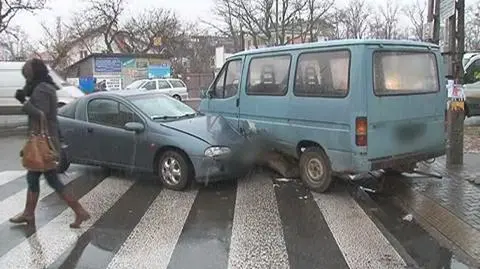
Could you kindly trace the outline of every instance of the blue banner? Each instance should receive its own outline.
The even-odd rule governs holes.
[[[122,70],[122,61],[118,58],[109,57],[107,58],[96,58],[95,61],[95,72],[107,72],[111,73],[114,72],[121,72]]]
[[[170,77],[171,75],[171,67],[167,64],[162,64],[160,65],[150,65],[148,68],[148,78],[163,78]]]

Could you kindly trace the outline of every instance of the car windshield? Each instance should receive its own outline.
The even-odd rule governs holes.
[[[138,80],[136,81],[135,81],[127,86],[126,85],[126,89],[136,89],[140,87],[144,82],[143,80]]]
[[[197,112],[189,106],[178,100],[168,97],[164,95],[160,94],[153,95],[149,94],[150,95],[135,96],[129,98],[132,103],[136,106],[149,117],[154,120],[167,120],[178,119],[184,117],[193,116],[197,114]]]

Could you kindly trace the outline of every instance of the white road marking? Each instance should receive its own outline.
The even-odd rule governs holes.
[[[108,268],[116,269],[125,268],[146,268],[144,269],[153,268],[160,269],[167,268],[172,254],[197,194],[197,190],[181,192],[164,189],[152,204],[125,242],[122,247],[109,264]]]
[[[282,226],[273,185],[271,178],[264,175],[256,175],[258,176],[248,177],[238,182],[230,248],[229,257],[229,269],[240,268],[277,268],[275,269],[289,268],[288,256],[284,238]]]
[[[72,229],[68,226],[74,219],[74,212],[69,208],[64,211],[58,216],[40,229],[32,236],[11,250],[6,254],[0,258],[0,268],[39,269],[45,268],[52,264],[60,255],[77,241],[79,237],[89,229],[92,225],[95,222],[133,185],[134,181],[119,178],[109,177],[104,180],[88,193],[80,199],[81,204],[91,213],[91,219],[83,223],[80,229]]]
[[[312,191],[312,194],[326,221],[349,267],[358,269],[369,268],[396,269],[405,268],[406,263],[371,220],[351,196],[346,193],[319,194]]]

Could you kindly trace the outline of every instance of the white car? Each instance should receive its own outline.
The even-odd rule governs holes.
[[[0,62],[0,108],[8,111],[15,110],[15,111],[20,109],[20,104],[14,97],[16,89],[22,89],[25,84],[25,79],[22,74],[21,70],[25,62]],[[59,88],[57,92],[58,103],[58,107],[60,107],[71,102],[76,99],[85,95],[80,89],[70,84],[55,72],[55,71],[48,66],[49,74],[52,78],[54,82]]]
[[[156,92],[160,92],[171,96],[175,98],[180,101],[188,99],[188,93],[186,84],[182,80],[178,79],[143,79],[135,81],[126,87],[125,90],[137,89],[148,90],[155,90]]]

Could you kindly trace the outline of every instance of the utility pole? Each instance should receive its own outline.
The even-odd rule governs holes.
[[[279,21],[277,20],[279,20],[278,15],[279,4],[278,1],[280,0],[276,0],[275,3],[275,16],[276,20],[275,25],[275,46],[278,46],[278,25]]]
[[[437,0],[440,5],[440,20],[445,20],[447,33],[444,39],[448,45],[445,48],[445,55],[447,56],[448,64],[447,78],[454,83],[448,83],[453,90],[448,91],[453,93],[449,98],[447,114],[447,131],[448,141],[446,150],[447,166],[463,164],[464,124],[464,96],[455,94],[456,92],[463,93],[461,90],[463,83],[463,71],[462,60],[464,52],[464,22],[465,0]]]

